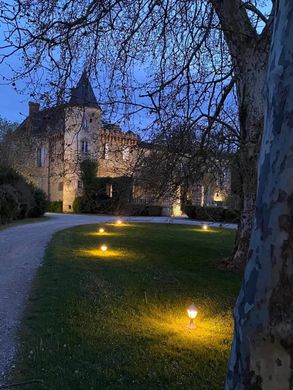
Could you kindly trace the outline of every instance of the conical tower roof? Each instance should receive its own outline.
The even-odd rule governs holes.
[[[73,105],[92,107],[100,108],[95,96],[94,92],[88,77],[86,70],[84,70],[80,79],[76,87],[72,89],[71,96],[69,103]]]

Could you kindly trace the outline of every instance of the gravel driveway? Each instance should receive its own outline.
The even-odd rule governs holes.
[[[115,217],[84,215],[47,214],[50,218],[45,221],[20,225],[0,231],[0,385],[4,384],[6,376],[14,358],[17,346],[17,341],[16,339],[17,331],[29,293],[31,282],[34,277],[36,270],[39,266],[43,257],[46,246],[55,232],[74,226],[101,222],[112,221]],[[197,225],[202,223],[195,221],[191,221],[187,219],[172,219],[165,217],[131,217],[126,220],[140,222],[171,223],[179,223]],[[237,226],[229,224],[224,227],[233,228]],[[218,226],[218,224],[212,224],[211,225]]]

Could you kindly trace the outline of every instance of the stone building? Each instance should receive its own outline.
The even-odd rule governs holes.
[[[86,72],[83,73],[77,85],[72,91],[69,103],[40,111],[39,104],[30,102],[28,116],[15,132],[15,147],[16,153],[11,158],[13,167],[28,179],[46,192],[50,201],[63,201],[63,212],[73,212],[73,200],[82,192],[82,184],[80,178],[79,165],[82,160],[90,158],[98,161],[98,177],[108,177],[135,176],[136,165],[140,154],[151,153],[150,149],[141,141],[139,136],[131,131],[123,132],[119,126],[103,122],[102,110],[97,101]],[[166,189],[166,195],[156,202],[162,204],[164,215],[181,215],[180,188],[172,193]],[[213,201],[214,197],[220,194],[215,185],[209,195],[202,185],[197,185],[190,190],[191,203],[202,205]],[[134,202],[146,202],[147,198],[142,189],[134,187],[132,198]],[[111,198],[111,188],[109,188],[109,194]]]

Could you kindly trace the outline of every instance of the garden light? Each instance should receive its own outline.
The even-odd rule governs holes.
[[[193,321],[197,315],[198,313],[198,312],[193,302],[189,307],[188,306],[187,312],[190,319],[190,322],[188,327],[192,329],[195,329],[196,327]]]
[[[105,229],[104,231],[104,228],[100,228],[99,231],[99,233],[104,233]]]
[[[205,224],[202,226],[204,230],[207,230],[208,229],[208,225],[206,224]]]
[[[100,249],[101,249],[102,252],[106,252],[108,249],[107,245],[103,244]]]
[[[119,218],[116,222],[117,225],[121,225],[122,224],[122,220],[120,219]]]

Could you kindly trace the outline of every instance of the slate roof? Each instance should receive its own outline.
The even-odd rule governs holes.
[[[91,107],[100,108],[95,96],[94,92],[88,77],[87,74],[86,70],[84,70],[80,79],[76,87],[72,89],[71,97],[68,104],[73,105],[84,106]]]

